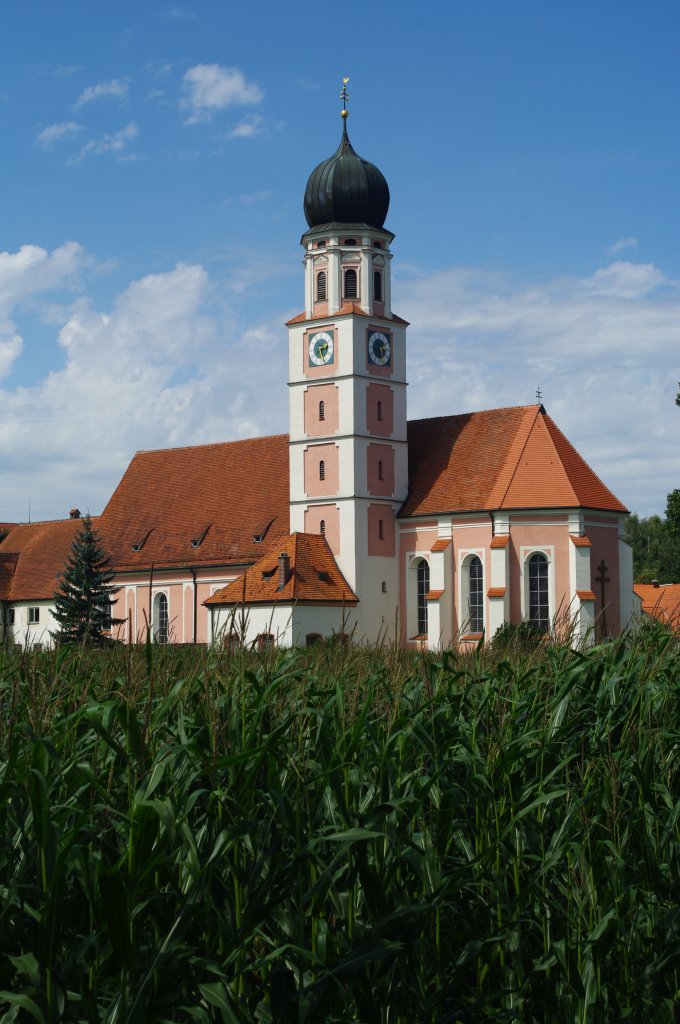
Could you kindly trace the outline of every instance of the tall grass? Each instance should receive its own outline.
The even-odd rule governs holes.
[[[413,656],[393,648],[372,652],[328,644],[305,652],[207,652],[155,649],[0,653],[0,1021],[175,1022],[412,1022],[676,1020],[680,1005],[680,646],[669,634],[653,629],[631,640],[601,645],[586,654],[551,645],[532,653],[479,650],[467,656]]]

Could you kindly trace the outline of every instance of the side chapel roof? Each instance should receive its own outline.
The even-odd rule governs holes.
[[[541,405],[497,409],[467,414],[410,421],[408,425],[410,491],[400,513],[401,517],[437,513],[505,509],[582,507],[626,513],[626,508],[603,483],[556,426]]]
[[[325,604],[356,604],[358,600],[338,567],[325,536],[296,532],[289,536],[284,542],[270,548],[268,552],[236,580],[226,586],[207,599],[203,604],[210,605],[269,604],[284,604],[304,602],[321,602]],[[288,579],[281,589],[278,568],[280,554],[288,557]]]

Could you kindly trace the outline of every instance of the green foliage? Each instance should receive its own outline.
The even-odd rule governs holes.
[[[71,551],[63,572],[60,586],[55,596],[55,608],[53,614],[59,625],[59,630],[52,635],[58,643],[71,643],[101,645],[107,642],[111,625],[122,622],[111,618],[111,599],[119,590],[110,584],[115,574],[110,567],[110,558],[105,554],[98,536],[93,530],[90,518],[86,516],[72,544]]]
[[[675,489],[667,496],[666,515],[666,523],[669,531],[676,541],[680,542],[680,489]]]
[[[547,639],[545,635],[540,633],[532,622],[528,620],[524,620],[517,624],[506,621],[496,629],[491,641],[492,649],[506,655],[516,654],[525,655],[545,645]]]
[[[8,536],[9,532],[10,531],[6,528],[2,528],[4,529],[0,529],[0,543]]]
[[[667,521],[658,516],[640,519],[637,515],[631,515],[627,520],[625,526],[625,539],[633,548],[633,565],[635,582],[649,583],[656,579],[661,583],[680,582],[680,535],[674,535]]]
[[[647,631],[638,638],[600,646],[585,654],[552,645],[536,661],[512,663],[492,651],[439,657],[322,646],[309,652],[249,652],[70,648],[0,653],[0,1016],[0,1020],[99,1022],[310,1022],[387,1024],[676,1020],[680,1001],[680,772],[680,645],[667,631]]]

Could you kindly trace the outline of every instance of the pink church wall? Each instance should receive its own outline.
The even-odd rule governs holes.
[[[395,485],[395,475],[394,452],[392,446],[388,445],[370,443],[367,448],[367,485],[369,493],[380,496],[390,496],[394,493]],[[382,480],[379,476],[382,465]]]
[[[182,642],[191,642],[193,639],[193,619],[194,615],[193,608],[193,588],[183,586],[183,629]]]
[[[600,574],[598,567],[603,558],[607,569],[604,575],[610,579],[605,585],[605,623],[607,633],[617,633],[620,629],[620,581],[618,560],[619,554],[618,529],[586,523],[586,533],[592,543],[591,554],[591,588],[596,595],[595,610],[598,625],[602,626],[602,585],[595,580]]]
[[[320,444],[306,448],[304,452],[304,485],[306,494],[312,497],[336,495],[339,488],[339,448],[333,444]],[[324,464],[324,480],[320,479],[320,464],[323,460]]]
[[[399,531],[399,562],[400,570],[399,593],[399,617],[402,642],[407,642],[407,600],[406,589],[410,557],[417,552],[427,555],[438,537],[438,525],[436,521],[420,523],[418,527],[412,529],[410,523],[408,529]]]
[[[525,523],[513,521],[510,528],[511,543],[510,550],[510,613],[512,622],[519,622],[522,618],[522,583],[520,573],[521,564],[520,559],[529,557],[535,551],[545,551],[552,561],[552,570],[554,582],[554,606],[551,604],[551,616],[561,618],[568,614],[570,603],[569,559],[570,555],[568,523],[563,519],[535,514]],[[522,548],[532,549],[523,553]],[[528,608],[524,611],[528,616]]]
[[[454,540],[453,547],[454,568],[453,579],[453,635],[458,635],[462,626],[470,618],[466,607],[461,608],[460,577],[461,556],[463,557],[472,550],[479,554],[483,564],[484,620],[486,624],[489,620],[489,603],[486,595],[490,585],[490,545],[492,538],[492,529],[490,520],[486,518],[482,520],[472,519],[468,522],[458,522],[453,531]],[[466,595],[462,595],[462,600],[465,605]]]
[[[396,548],[395,541],[395,519],[393,511],[390,506],[370,504],[367,509],[368,545],[368,556],[375,556],[394,557]],[[382,521],[382,538],[380,525]]]
[[[321,436],[336,433],[339,425],[339,399],[337,386],[333,384],[320,384],[305,389],[304,398],[304,429],[306,434],[310,436]],[[324,404],[324,420],[319,420],[319,404],[322,400]]]
[[[334,555],[340,556],[340,530],[339,509],[335,504],[313,505],[305,510],[304,521],[305,532],[316,534],[320,533],[320,524],[323,519],[325,525],[325,537]]]
[[[390,436],[394,430],[394,396],[392,388],[388,385],[370,382],[366,389],[366,412],[367,428],[370,433],[377,436]],[[382,420],[378,418],[379,401],[381,405]]]

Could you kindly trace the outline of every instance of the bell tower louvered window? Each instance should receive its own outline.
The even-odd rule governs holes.
[[[320,271],[317,276],[316,281],[316,290],[317,292],[316,297],[317,301],[322,302],[327,301],[327,277],[325,271]]]
[[[351,268],[345,272],[345,277],[344,281],[345,285],[345,289],[344,294],[346,298],[357,298],[357,271]]]

